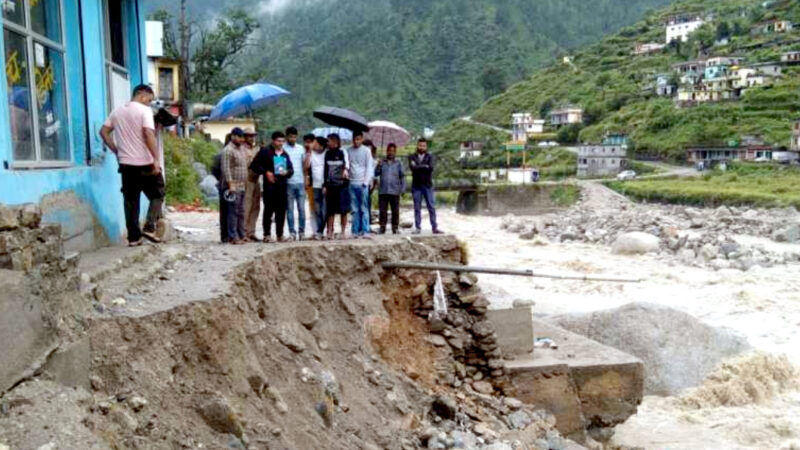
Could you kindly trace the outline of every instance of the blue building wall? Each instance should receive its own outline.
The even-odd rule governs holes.
[[[62,223],[67,237],[80,231],[76,227],[88,220],[97,225],[111,242],[120,242],[125,229],[117,161],[113,154],[105,152],[98,133],[106,118],[108,91],[106,80],[104,14],[102,0],[63,0],[66,54],[66,72],[70,113],[70,137],[72,145],[72,167],[53,169],[14,170],[10,168],[13,158],[8,107],[5,100],[0,108],[0,204],[38,203],[49,194],[64,193],[76,198],[83,204],[83,208],[66,205],[49,209],[45,219]],[[142,83],[146,59],[144,45],[144,20],[137,0],[116,0],[126,2],[129,64],[131,86]],[[4,69],[0,74],[0,99],[8,99],[6,75]],[[0,61],[5,68],[5,51],[0,53]],[[0,32],[0,48],[3,48],[3,36]],[[92,215],[91,219],[85,216],[87,209]]]

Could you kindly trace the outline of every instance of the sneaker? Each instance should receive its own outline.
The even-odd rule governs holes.
[[[158,237],[154,231],[143,231],[142,234],[143,237],[154,243],[160,243],[162,242],[160,238]]]
[[[368,240],[372,240],[374,239],[373,236],[372,236],[368,234],[363,234],[365,235],[361,235],[361,239]]]
[[[143,245],[143,239],[139,238],[141,239],[139,239],[135,241],[130,241],[128,244],[129,247],[138,247]]]
[[[412,234],[417,235],[421,234],[421,230],[419,229],[415,229]]]
[[[271,236],[268,236],[263,239],[263,242],[269,244],[267,243],[272,243],[272,239]]]
[[[439,231],[438,229],[433,231],[433,234],[437,235],[444,234],[444,232],[440,230]]]

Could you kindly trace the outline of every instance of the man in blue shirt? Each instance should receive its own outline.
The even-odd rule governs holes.
[[[283,147],[291,162],[293,167],[296,169],[293,174],[288,180],[287,190],[288,216],[288,226],[291,239],[302,240],[305,233],[305,206],[306,198],[304,173],[302,169],[304,166],[305,153],[305,148],[297,143],[298,132],[295,127],[290,127],[286,129],[286,142]],[[297,228],[295,228],[295,206],[297,210]]]
[[[363,144],[364,138],[362,132],[356,130],[353,134],[353,146],[347,150],[350,167],[350,192],[352,219],[352,234],[354,238],[369,238],[370,229],[369,218],[369,189],[372,183],[375,168],[373,162],[371,149]]]

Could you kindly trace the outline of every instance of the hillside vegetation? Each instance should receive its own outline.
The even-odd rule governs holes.
[[[386,119],[395,121],[415,132],[421,132],[423,126],[438,126],[478,106],[486,99],[501,92],[560,54],[591,42],[639,19],[650,9],[665,6],[671,0],[592,0],[592,7],[587,9],[585,0],[296,0],[291,2],[230,0],[224,3],[224,8],[244,8],[260,21],[259,36],[249,54],[227,74],[238,83],[266,80],[287,87],[294,95],[261,113],[262,123],[268,127],[296,124],[304,128],[312,125],[310,111],[319,105],[330,104],[357,110],[370,119]],[[194,19],[207,20],[223,12],[220,5],[204,0],[190,3],[189,11]],[[147,7],[153,10],[166,6],[176,16],[177,1],[154,0]]]
[[[746,57],[745,64],[780,60],[781,52],[800,49],[800,29],[789,33],[755,36],[749,34],[753,24],[778,17],[800,24],[800,2],[788,0],[765,2],[758,0],[683,0],[651,14],[636,24],[622,29],[616,34],[573,54],[569,63],[560,59],[482,105],[471,117],[477,121],[508,127],[512,112],[529,111],[544,117],[553,107],[568,103],[578,104],[585,108],[584,126],[577,137],[584,142],[597,142],[607,131],[626,132],[632,137],[634,153],[660,156],[674,160],[683,159],[685,146],[696,144],[717,144],[749,134],[760,134],[771,144],[788,145],[791,121],[800,115],[800,76],[797,69],[785,68],[782,80],[770,87],[752,88],[740,101],[702,105],[678,110],[670,98],[654,96],[655,74],[670,73],[672,64],[696,58],[702,50],[706,56],[738,55]],[[685,12],[713,13],[714,20],[693,34],[689,42],[670,46],[657,53],[644,56],[632,56],[636,43],[664,42],[666,20],[671,15]],[[719,33],[731,35],[728,45],[714,45]],[[438,140],[449,141],[446,128]],[[766,44],[764,48],[752,48],[756,44]],[[476,133],[472,138],[483,139],[483,135]]]

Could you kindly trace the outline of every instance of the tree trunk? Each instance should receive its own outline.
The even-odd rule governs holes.
[[[190,61],[190,48],[191,34],[190,25],[187,21],[186,12],[186,0],[180,0],[180,7],[179,29],[180,39],[180,80],[182,105],[181,110],[185,130],[188,129],[188,125],[192,116],[190,98],[192,94],[190,88],[191,84]]]

